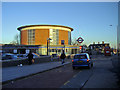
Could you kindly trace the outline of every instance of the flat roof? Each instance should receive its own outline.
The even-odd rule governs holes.
[[[37,26],[49,26],[58,27],[62,27],[66,28],[71,29],[72,32],[73,30],[73,28],[67,26],[57,25],[25,25],[27,26],[22,26],[17,28],[19,31],[24,28]]]

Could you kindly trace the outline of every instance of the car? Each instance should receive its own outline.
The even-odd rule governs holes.
[[[52,57],[60,57],[56,54],[52,54]]]
[[[33,58],[39,58],[41,56],[36,53],[31,53],[33,54]]]
[[[28,55],[24,54],[17,54],[17,57],[20,59],[28,58],[26,56]]]
[[[51,57],[55,59],[59,59],[60,56],[57,54],[52,54],[52,56]]]
[[[17,55],[9,53],[6,53],[2,54],[2,60],[10,60],[15,59],[13,60],[18,59]]]
[[[71,58],[71,55],[70,54],[66,54],[66,58],[69,59]]]
[[[31,53],[33,54],[33,58],[39,58],[41,56],[36,53]],[[29,53],[24,54],[26,55],[26,58]]]
[[[76,66],[77,67],[85,66],[89,68],[91,68],[93,66],[93,62],[92,62],[88,53],[79,53],[81,54],[76,54],[74,55],[74,59],[72,61],[72,67],[74,70]]]

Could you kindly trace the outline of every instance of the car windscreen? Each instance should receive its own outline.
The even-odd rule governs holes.
[[[18,55],[18,57],[23,57],[23,55]]]
[[[7,60],[8,59],[12,59],[12,55],[6,55]]]
[[[87,59],[87,56],[85,55],[76,55],[75,54],[74,59]]]
[[[57,57],[57,54],[52,54],[53,57]]]

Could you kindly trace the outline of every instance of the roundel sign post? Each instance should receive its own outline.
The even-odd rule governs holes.
[[[82,43],[84,41],[83,38],[80,37],[77,39],[78,43]]]

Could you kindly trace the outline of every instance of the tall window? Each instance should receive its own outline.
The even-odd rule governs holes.
[[[68,31],[68,45],[71,45],[71,33],[72,32]]]
[[[30,45],[34,45],[35,43],[35,29],[31,29],[29,30],[28,31],[28,44]]]
[[[51,40],[52,39],[50,42],[51,45],[58,45],[59,43],[59,30],[57,29],[50,29],[50,34],[49,32],[50,36]]]

